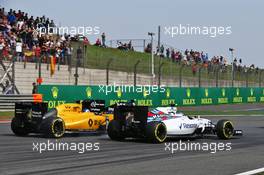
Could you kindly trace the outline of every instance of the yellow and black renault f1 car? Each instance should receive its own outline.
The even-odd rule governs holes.
[[[19,136],[24,136],[30,133],[39,133],[43,134],[47,137],[51,137],[56,138],[62,137],[66,131],[74,131],[78,132],[85,131],[105,131],[106,128],[109,121],[113,119],[113,115],[111,111],[107,108],[105,108],[105,100],[85,100],[83,101],[79,101],[75,103],[62,104],[53,109],[52,108],[49,112],[47,103],[24,102],[15,104],[15,116],[12,120],[11,124],[11,128],[14,133]]]

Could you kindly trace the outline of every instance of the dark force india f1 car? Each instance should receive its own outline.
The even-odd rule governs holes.
[[[235,130],[232,122],[228,120],[220,120],[215,124],[210,120],[204,118],[196,117],[190,117],[178,112],[176,107],[159,107],[155,109],[148,113],[148,107],[144,106],[136,106],[131,103],[130,104],[124,103],[120,103],[115,105],[114,112],[114,118],[109,124],[107,130],[109,136],[112,140],[116,140],[120,141],[130,137],[135,138],[142,138],[155,143],[161,143],[165,141],[169,137],[189,137],[211,135],[217,135],[219,139],[229,139],[235,135],[242,135],[242,130]]]
[[[15,104],[15,116],[12,120],[11,124],[11,128],[14,133],[19,136],[24,136],[30,133],[39,133],[43,134],[47,137],[51,137],[56,138],[62,137],[66,131],[74,131],[78,132],[83,131],[105,131],[108,122],[113,119],[113,114],[107,113],[104,100],[86,100],[73,103],[63,104],[58,106],[55,108],[48,111],[47,103],[24,102]]]

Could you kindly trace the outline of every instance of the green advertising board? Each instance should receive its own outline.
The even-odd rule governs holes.
[[[85,86],[63,85],[42,85],[38,87],[38,93],[43,94],[43,100],[49,103],[49,108],[55,107],[58,105],[64,103],[74,102],[78,100],[91,99],[103,99],[106,101],[106,105],[110,105],[120,101],[126,102],[132,99],[136,101],[137,105],[143,105],[155,107],[158,106],[167,106],[171,104],[176,104],[180,106],[209,105],[239,103],[249,103],[264,102],[264,88],[228,88],[224,87],[218,88],[187,88],[169,87],[145,86]]]

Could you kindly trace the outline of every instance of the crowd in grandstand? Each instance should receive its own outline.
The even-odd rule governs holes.
[[[38,29],[43,27],[47,28],[48,26],[55,27],[54,21],[44,16],[35,18],[32,16],[29,17],[27,13],[10,9],[7,13],[4,8],[0,8],[0,53],[1,59],[7,60],[11,60],[15,54],[17,61],[30,61],[35,62],[42,55],[44,55],[43,62],[47,62],[50,55],[54,55],[62,64],[70,62],[73,49],[70,43],[71,37],[66,34],[61,36],[57,35],[39,34]],[[84,43],[86,40],[84,38]]]
[[[8,13],[4,8],[0,8],[0,59],[11,60],[15,54],[17,61],[26,61],[37,62],[40,57],[43,56],[42,62],[48,62],[50,56],[55,56],[57,61],[61,64],[70,64],[73,52],[73,48],[71,45],[71,41],[83,41],[84,47],[84,53],[86,53],[87,47],[90,43],[86,37],[77,35],[73,37],[67,34],[61,35],[51,35],[46,33],[39,35],[38,29],[41,28],[55,27],[54,21],[44,16],[40,17],[36,17],[30,16],[26,13],[19,10],[18,11],[10,9]],[[166,48],[162,45],[156,48],[156,54],[161,57],[171,59],[173,62],[180,63],[191,66],[193,74],[195,74],[197,70],[198,64],[208,68],[209,72],[211,70],[213,65],[219,65],[221,71],[225,71],[227,64],[228,64],[227,59],[222,56],[214,56],[210,59],[207,53],[187,49],[183,52],[177,50],[172,48]],[[133,51],[134,49],[130,40],[129,43],[124,43],[118,42],[118,49],[123,50],[129,50]],[[94,45],[104,47],[106,47],[106,34],[102,32],[101,39],[97,39]],[[233,64],[235,69],[239,71],[243,71],[247,70],[246,67],[242,65],[242,60],[237,60],[235,59]],[[145,49],[145,52],[151,53],[151,44],[149,43]],[[254,65],[251,65],[250,70],[256,69]]]
[[[200,51],[194,51],[193,49],[189,50],[187,49],[183,52],[180,51],[172,48],[167,48],[166,51],[163,45],[160,45],[162,46],[156,48],[155,54],[163,58],[165,58],[169,59],[174,62],[183,64],[192,67],[192,71],[195,76],[197,69],[198,65],[200,65],[206,68],[208,68],[208,72],[213,71],[212,67],[218,67],[221,72],[225,71],[228,64],[227,59],[222,56],[213,56],[210,60],[208,54],[209,53],[204,53],[203,51],[199,52]],[[149,43],[145,49],[145,52],[150,53],[151,53],[151,44]]]

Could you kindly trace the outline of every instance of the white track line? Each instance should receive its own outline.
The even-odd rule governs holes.
[[[218,117],[224,116],[228,116],[233,117],[231,116],[236,117],[240,117],[241,115],[241,117],[245,116],[254,117],[260,117],[264,116],[264,114],[257,114],[247,115],[243,114],[239,115],[240,114],[236,115],[230,114],[232,115],[227,114],[223,114],[215,115],[216,114],[212,115],[208,114],[209,115],[198,115],[204,117],[216,116],[214,117],[220,116]]]
[[[264,167],[262,168],[261,168],[249,171],[237,174],[234,175],[253,175],[259,173],[264,172]]]
[[[264,108],[248,108],[250,109],[245,109],[233,110],[232,111],[255,111],[264,110]],[[227,112],[231,111],[231,110],[223,110],[223,112]]]

